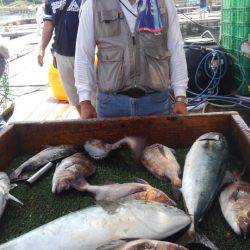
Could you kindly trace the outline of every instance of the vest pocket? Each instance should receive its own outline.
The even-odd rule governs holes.
[[[99,32],[101,33],[97,34],[101,37],[111,37],[120,35],[121,31],[121,26],[120,21],[119,19],[123,18],[122,14],[116,9],[114,10],[105,10],[98,12],[99,19],[100,25]]]
[[[123,72],[123,63],[124,51],[121,49],[99,49],[98,54],[97,80],[100,90],[104,92],[114,92],[121,89],[122,88]]]
[[[149,87],[157,91],[161,91],[167,89],[169,84],[169,57],[170,55],[168,50],[157,50],[154,48],[146,48],[144,49],[145,57],[145,66],[146,74],[147,74],[150,86]]]

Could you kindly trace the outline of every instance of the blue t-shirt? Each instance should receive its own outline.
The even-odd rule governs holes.
[[[52,21],[55,27],[55,32],[56,36],[58,36],[55,40],[54,48],[57,53],[65,56],[75,56],[75,47],[78,27],[79,21],[79,12],[82,0],[47,0],[45,6],[45,11],[44,20]],[[66,1],[70,1],[69,5],[66,12],[65,12],[64,16],[60,16],[66,3]],[[58,26],[59,18],[61,23],[60,30],[58,30]]]

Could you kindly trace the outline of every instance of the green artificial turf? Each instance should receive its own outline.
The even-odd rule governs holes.
[[[53,195],[51,191],[51,183],[54,170],[52,168],[48,174],[32,186],[25,183],[19,183],[15,189],[11,190],[11,194],[15,196],[22,201],[25,205],[21,206],[12,201],[8,201],[5,211],[0,221],[0,244],[27,232],[37,227],[69,213],[95,204],[91,197],[73,190],[60,196]],[[156,187],[172,197],[171,188],[170,184],[157,179],[148,171],[140,165],[135,163],[131,157],[130,151],[125,150],[114,151],[108,159],[95,162],[97,167],[96,173],[87,180],[92,184],[101,184],[119,182],[117,183],[134,182],[136,176],[149,182],[152,186]],[[200,230],[221,249],[229,250],[245,250],[249,249],[250,243],[250,239],[245,240],[235,235],[227,224],[221,213],[217,200],[204,219],[200,226]],[[14,159],[11,165],[6,171],[8,173],[15,169],[24,161],[31,156],[27,155]],[[176,156],[181,166],[183,166],[187,150],[178,148]],[[178,206],[183,209],[181,201]]]

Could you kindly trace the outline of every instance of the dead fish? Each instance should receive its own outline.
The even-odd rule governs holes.
[[[141,160],[144,166],[152,173],[158,178],[164,180],[170,179],[173,187],[174,192],[176,192],[176,189],[181,187],[181,180],[179,177],[181,170],[180,166],[177,161],[171,149],[163,145],[159,144],[154,144],[145,148],[142,154]]]
[[[180,245],[175,244],[170,242],[161,241],[146,239],[138,239],[140,240],[136,240],[128,242],[124,240],[120,240],[111,242],[110,243],[100,247],[96,249],[99,250],[188,250],[188,249]]]
[[[79,147],[70,145],[60,145],[62,146],[50,147],[46,148],[19,166],[10,176],[11,181],[17,180],[22,178],[20,175],[24,172],[26,172],[36,170],[50,162],[53,162],[69,156],[79,151]]]
[[[95,173],[95,169],[96,169],[93,163],[82,153],[77,153],[63,160],[62,161],[62,162],[57,165],[53,178],[52,183],[52,192],[56,194],[58,194],[63,192],[71,188],[71,184],[69,183],[73,183],[77,180],[79,183],[79,179],[84,179],[90,176]]]
[[[115,240],[122,239],[143,238],[160,240],[172,235],[190,225],[190,217],[181,210],[175,207],[155,202],[134,201],[134,200],[107,204],[104,206],[94,206],[76,212],[70,213],[49,223],[27,233],[0,246],[0,250],[27,250],[41,250],[48,249],[59,250],[63,249],[78,250],[93,250],[103,245]]]
[[[7,201],[8,200],[10,199],[23,205],[23,203],[9,193],[10,189],[16,186],[17,185],[11,185],[10,182],[9,178],[6,173],[2,172],[0,172],[0,219],[4,211]]]
[[[74,180],[71,185],[79,191],[83,192],[87,192],[93,195],[96,201],[107,201],[130,200],[141,200],[161,202],[170,205],[176,206],[176,203],[168,197],[165,193],[158,189],[154,188],[147,183],[125,183],[121,184],[117,183],[104,185],[90,185],[85,179],[80,177],[78,181]]]
[[[139,160],[140,157],[146,141],[141,138],[137,137],[126,137],[122,139],[113,144],[110,144],[98,139],[95,139],[87,140],[84,145],[84,148],[89,155],[93,158],[97,160],[103,159],[107,157],[111,151],[115,150],[119,148],[124,145],[128,146],[132,151],[136,160]]]
[[[246,239],[246,236],[250,234],[250,183],[243,181],[239,179],[237,181],[225,187],[224,188],[220,195],[219,200],[222,212],[224,216],[228,223],[237,235],[243,235]]]
[[[186,157],[182,182],[182,189],[181,187],[185,205],[192,219],[193,223],[188,233],[194,237],[195,227],[199,221],[200,222],[216,196],[221,186],[226,175],[226,162],[228,158],[228,148],[226,140],[222,134],[212,132],[203,135],[195,141]],[[200,236],[193,240],[201,241]]]

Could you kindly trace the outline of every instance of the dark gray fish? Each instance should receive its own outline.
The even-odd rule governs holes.
[[[43,150],[22,164],[13,172],[10,176],[11,181],[17,180],[22,178],[21,175],[25,172],[33,171],[36,170],[50,162],[53,162],[62,159],[71,155],[79,151],[79,147],[78,146],[66,145],[60,145],[62,146],[49,147]]]
[[[58,194],[59,194],[67,190],[68,190],[74,185],[76,186],[80,178],[80,181],[85,181],[85,179],[95,173],[96,168],[92,162],[82,153],[77,153],[65,159],[56,167],[52,182],[52,192]]]
[[[145,140],[141,138],[137,137],[126,137],[118,141],[113,144],[110,144],[98,139],[95,139],[87,140],[84,145],[84,148],[89,155],[93,158],[98,160],[106,158],[109,154],[110,152],[119,148],[124,145],[128,146],[132,151],[136,160],[139,160],[145,144]]]

